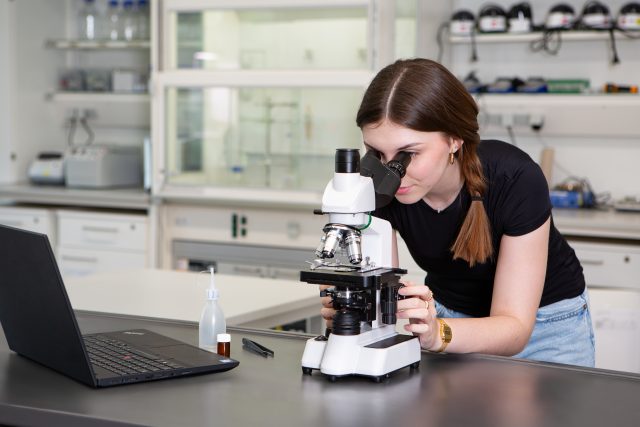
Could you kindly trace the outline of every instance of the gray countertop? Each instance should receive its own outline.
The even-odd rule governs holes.
[[[140,188],[112,189],[86,189],[68,188],[60,186],[38,186],[26,184],[6,184],[0,186],[0,199],[22,203],[28,203],[48,205],[58,205],[123,209],[148,209],[151,203],[151,195]]]
[[[113,426],[136,425],[163,426],[290,426],[481,426],[519,426],[526,427],[603,425],[621,427],[640,424],[640,376],[598,370],[514,360],[509,358],[472,355],[424,354],[418,371],[403,369],[379,384],[364,378],[343,378],[333,384],[315,372],[312,376],[301,375],[300,360],[306,336],[263,332],[252,330],[232,329],[232,357],[240,361],[239,367],[228,372],[94,390],[10,352],[3,337],[0,344],[0,424],[44,426]],[[197,329],[190,324],[175,322],[158,322],[126,318],[78,314],[80,328],[86,333],[135,327],[143,327],[192,343],[197,341]],[[275,350],[275,358],[265,358],[242,350],[240,342],[245,335]]]

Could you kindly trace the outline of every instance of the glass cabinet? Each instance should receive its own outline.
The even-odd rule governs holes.
[[[166,88],[166,127],[168,183],[173,184],[205,186],[212,185],[235,187],[314,190],[322,189],[332,174],[334,149],[346,146],[359,147],[361,136],[353,120],[362,94],[362,88],[264,87],[194,87]]]
[[[400,56],[411,56],[415,46],[416,0],[280,0],[276,1],[236,0],[165,0],[161,11],[163,31],[161,65],[156,75],[154,105],[154,137],[164,149],[155,158],[161,166],[153,191],[184,188],[231,188],[293,190],[321,192],[333,173],[333,159],[336,148],[362,148],[361,134],[355,123],[355,116],[364,91],[377,69]]]
[[[194,68],[210,70],[243,69],[370,69],[367,36],[369,24],[368,8],[365,2],[353,2],[340,5],[303,5],[304,6],[276,7],[254,6],[228,8],[222,7],[195,12],[177,10],[169,12],[169,27],[175,29],[175,37],[167,41],[169,47],[167,68],[172,69],[183,69]]]

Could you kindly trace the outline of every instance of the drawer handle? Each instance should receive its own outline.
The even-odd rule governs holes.
[[[597,260],[583,259],[579,259],[580,263],[584,265],[588,265],[597,266],[604,265],[604,261],[602,260]]]
[[[83,226],[81,230],[91,232],[112,233],[117,233],[119,229],[115,228],[107,227],[87,226]]]
[[[75,262],[94,263],[94,264],[98,262],[97,258],[82,257],[76,256],[69,256],[63,255],[62,258],[63,260]]]

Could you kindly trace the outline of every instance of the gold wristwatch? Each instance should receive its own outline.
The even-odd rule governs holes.
[[[440,336],[442,343],[441,347],[435,351],[439,353],[444,351],[449,343],[451,342],[452,338],[452,331],[449,325],[441,318],[437,318],[440,328],[439,327]]]

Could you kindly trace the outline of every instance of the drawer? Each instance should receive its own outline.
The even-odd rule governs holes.
[[[569,242],[574,249],[582,265],[587,285],[603,287],[615,287],[633,289],[640,289],[640,246],[615,244],[606,244],[579,242],[573,242]]]
[[[57,258],[62,277],[80,276],[102,272],[131,269],[138,269],[146,267],[146,257],[144,253],[103,250],[92,250],[63,247],[59,246],[57,249]]]
[[[58,215],[59,245],[65,247],[89,247],[101,249],[120,249],[145,251],[147,244],[147,216],[137,215],[103,214],[97,213],[79,213],[64,211],[60,211]]]
[[[52,211],[45,209],[39,209],[15,207],[0,207],[0,224],[23,229],[48,235],[52,244],[55,245],[55,217]]]

